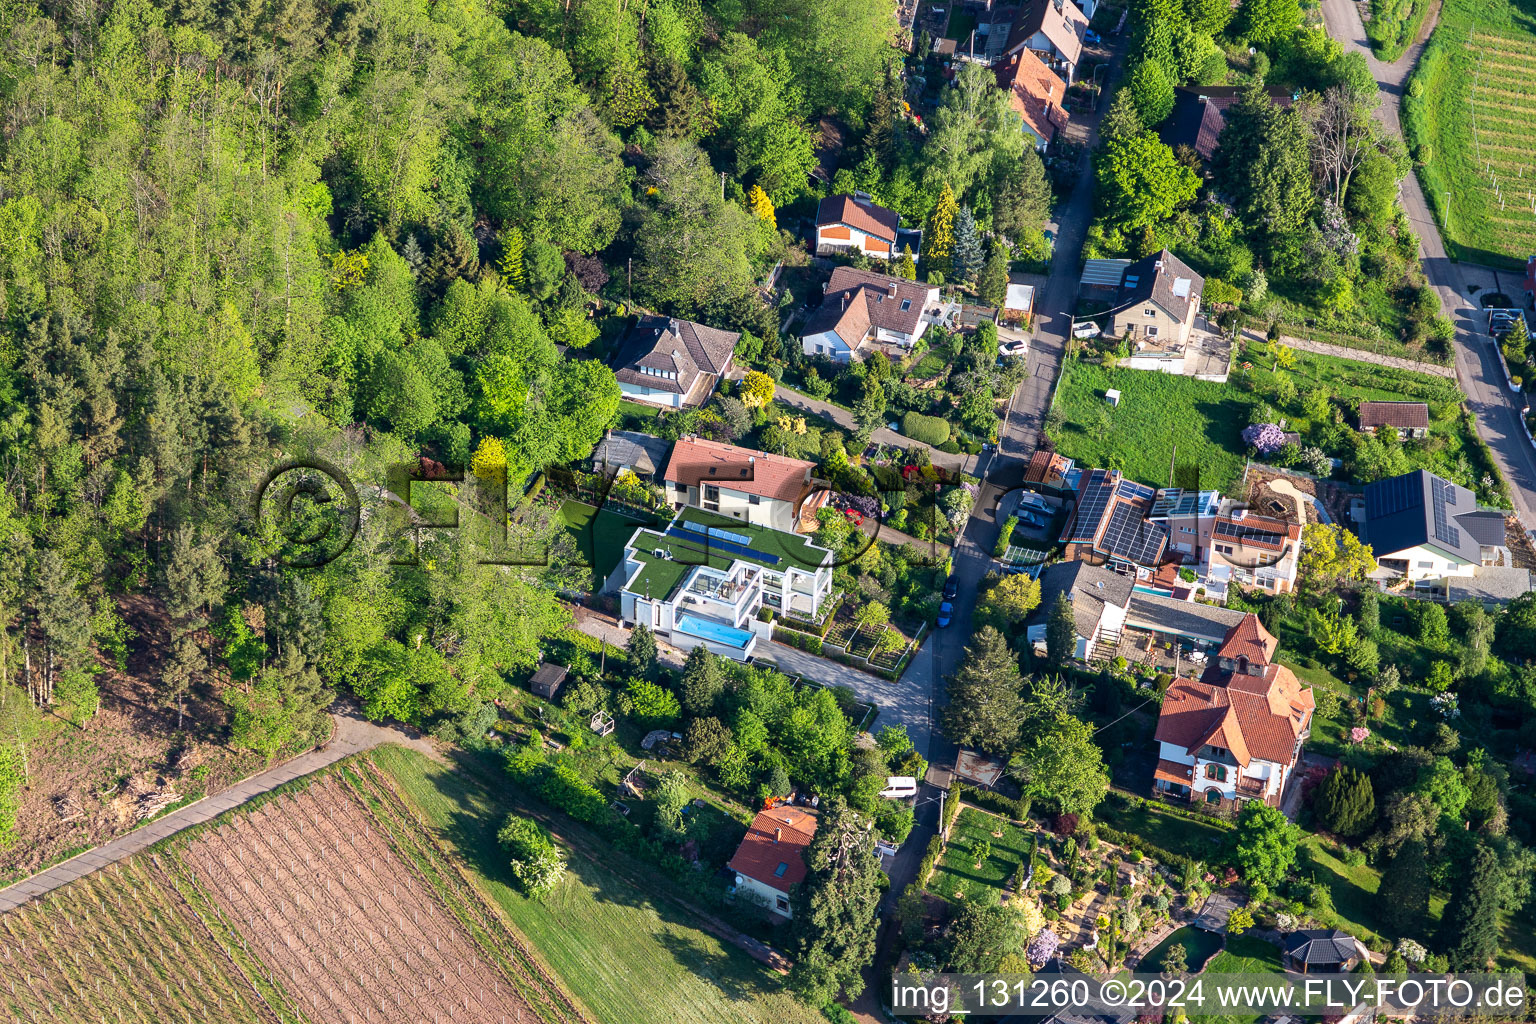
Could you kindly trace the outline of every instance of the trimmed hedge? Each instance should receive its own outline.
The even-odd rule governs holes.
[[[994,557],[1002,558],[1006,553],[1011,541],[1011,536],[1018,523],[1017,515],[1011,515],[1007,519],[1000,531],[999,537],[994,549]]]
[[[1008,817],[1012,820],[1027,821],[1032,805],[1032,798],[1026,795],[1015,799],[993,791],[975,790],[969,792],[966,797],[971,804]]]
[[[936,447],[944,445],[950,438],[950,427],[947,420],[914,412],[907,412],[902,419],[903,434],[915,440]]]

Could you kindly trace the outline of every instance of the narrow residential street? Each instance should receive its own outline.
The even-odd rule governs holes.
[[[1520,422],[1523,399],[1507,390],[1493,342],[1485,332],[1477,303],[1468,287],[1468,278],[1479,270],[1450,261],[1427,199],[1416,176],[1410,173],[1401,183],[1400,196],[1411,225],[1419,237],[1424,273],[1440,297],[1444,311],[1456,323],[1455,369],[1477,423],[1480,436],[1489,444],[1498,465],[1509,484],[1515,509],[1527,531],[1536,526],[1536,456]],[[1373,57],[1354,0],[1323,0],[1323,15],[1328,33],[1349,49],[1363,54],[1378,85],[1377,120],[1395,132],[1400,132],[1399,106],[1410,75],[1423,50],[1434,17],[1428,18],[1420,40],[1396,63],[1386,64]],[[1443,195],[1435,200],[1443,204],[1447,199]]]

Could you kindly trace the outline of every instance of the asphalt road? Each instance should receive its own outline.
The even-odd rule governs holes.
[[[1420,241],[1420,253],[1426,277],[1441,299],[1442,307],[1456,324],[1454,368],[1476,419],[1478,432],[1491,448],[1496,462],[1509,484],[1516,511],[1527,531],[1536,526],[1536,456],[1520,422],[1523,399],[1508,391],[1493,345],[1467,283],[1468,269],[1448,258],[1439,230],[1417,177],[1410,173],[1400,185],[1400,197],[1409,220]],[[1363,54],[1378,85],[1377,120],[1395,132],[1400,132],[1399,106],[1412,70],[1424,48],[1422,39],[1395,63],[1386,64],[1373,57],[1354,0],[1322,0],[1326,30],[1347,49]],[[1426,22],[1425,38],[1431,26]]]

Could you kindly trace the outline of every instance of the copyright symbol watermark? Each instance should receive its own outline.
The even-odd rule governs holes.
[[[269,472],[255,491],[254,512],[260,533],[270,545],[269,554],[276,561],[293,567],[314,568],[327,564],[345,551],[359,531],[361,506],[357,491],[346,474],[338,467],[322,459],[306,458],[283,461]]]

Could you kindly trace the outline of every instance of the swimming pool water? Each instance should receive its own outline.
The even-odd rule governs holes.
[[[724,624],[690,615],[682,615],[677,620],[676,626],[679,631],[724,645],[744,650],[752,639],[752,634],[748,631],[735,628]]]

